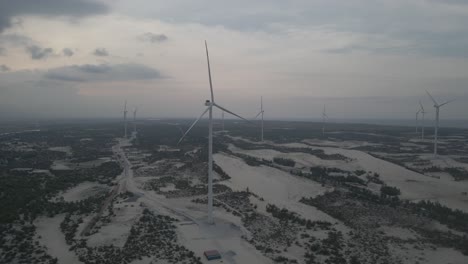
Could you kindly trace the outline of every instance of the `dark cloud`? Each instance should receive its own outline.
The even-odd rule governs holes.
[[[0,65],[0,72],[6,72],[11,70],[8,66],[4,65]]]
[[[36,44],[32,39],[26,36],[17,34],[1,34],[0,37],[0,45],[3,46],[25,46],[29,45]]]
[[[27,15],[52,16],[57,16],[82,17],[100,14],[109,12],[109,8],[101,2],[90,0],[39,0],[41,1],[33,0],[16,0],[12,1],[8,0],[0,0],[0,33],[6,28],[10,27],[12,23],[11,19],[16,16]]]
[[[31,45],[26,47],[26,51],[30,54],[32,60],[39,60],[48,58],[49,56],[53,54],[53,49],[51,48],[43,48],[36,45]]]
[[[104,48],[98,48],[92,53],[96,56],[101,56],[101,57],[105,56],[109,56],[109,55],[108,51]]]
[[[163,78],[159,71],[144,65],[138,64],[119,64],[115,65],[101,64],[98,65],[87,64],[83,65],[77,65],[61,67],[49,70],[44,76],[48,79],[72,82],[92,82],[115,81],[124,81],[135,80],[154,79]]]
[[[69,57],[73,56],[74,54],[74,52],[69,48],[64,48],[62,51],[63,55]]]
[[[140,40],[146,42],[155,43],[159,43],[164,42],[168,40],[168,37],[164,34],[157,34],[149,32],[148,32],[138,36],[139,41]]]

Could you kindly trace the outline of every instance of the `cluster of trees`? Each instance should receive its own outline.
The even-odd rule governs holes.
[[[61,159],[65,157],[65,153],[61,152],[52,151],[38,147],[33,147],[33,150],[29,151],[6,150],[2,149],[1,152],[3,161],[0,165],[0,171],[7,172],[13,169],[18,168],[28,168],[41,169],[45,170],[49,169],[55,159]]]
[[[374,173],[373,175],[371,174],[366,176],[366,177],[368,181],[368,183],[371,182],[376,184],[380,184],[382,185],[385,183],[380,179],[380,175],[378,173]]]
[[[405,201],[401,204],[404,208],[411,209],[415,213],[419,215],[427,217],[438,221],[443,224],[447,225],[449,227],[454,229],[468,234],[468,214],[458,209],[453,209],[441,204],[438,202],[424,200],[415,203],[413,202]]]
[[[176,263],[197,264],[202,263],[201,258],[196,256],[195,253],[177,243],[177,237],[174,223],[178,220],[168,216],[162,215],[155,215],[146,208],[143,213],[136,223],[132,226],[126,242],[122,248],[117,247],[113,245],[94,247],[90,247],[86,244],[86,240],[79,240],[71,247],[78,253],[80,261],[87,263],[98,263],[108,264],[119,263],[129,263],[135,260],[140,260],[144,257],[151,257],[159,260],[163,260],[167,263]]]
[[[220,166],[215,163],[213,163],[213,170],[220,176],[222,181],[227,180],[229,180],[231,178]]]
[[[311,229],[330,230],[332,227],[332,223],[325,221],[313,221],[300,217],[297,213],[293,212],[290,211],[285,208],[280,209],[276,205],[270,204],[269,203],[266,207],[266,211],[271,214],[272,214],[273,217],[277,218],[281,221],[290,222],[306,227],[307,229]]]
[[[349,158],[340,154],[327,154],[321,149],[306,148],[296,147],[284,147],[265,144],[250,144],[242,140],[235,140],[231,138],[225,138],[225,142],[231,143],[240,148],[248,150],[263,149],[272,149],[284,153],[298,152],[302,153],[306,153],[317,157],[324,160],[338,160],[349,161]]]
[[[406,200],[401,200],[395,195],[400,191],[395,188],[384,188],[385,192],[389,192],[393,195],[383,194],[379,195],[373,193],[366,189],[358,188],[354,187],[349,190],[335,190],[314,198],[302,198],[301,202],[311,205],[356,228],[364,227],[366,230],[379,227],[379,222],[392,223],[392,225],[410,227],[416,231],[430,243],[444,247],[449,247],[458,250],[468,256],[468,239],[466,234],[468,233],[468,214],[462,211],[449,208],[436,202],[426,201],[413,202]],[[450,228],[464,233],[466,235],[461,235],[448,231],[446,232],[433,229],[429,226],[422,224],[432,220],[440,222]],[[336,201],[347,201],[346,205],[336,204]],[[378,218],[382,220],[376,220]]]
[[[53,258],[46,253],[46,249],[38,244],[34,239],[36,233],[35,226],[31,224],[21,223],[14,223],[12,224],[0,224],[0,263],[26,263],[49,264],[55,264],[58,262],[56,258]]]
[[[311,264],[319,263],[323,263],[317,260],[317,255],[321,255],[325,261],[324,263],[334,264],[347,264],[348,262],[343,252],[344,244],[343,234],[339,231],[328,231],[326,239],[318,240],[314,238],[311,238],[308,244],[307,251],[304,256],[307,263],[313,263]]]
[[[448,173],[457,181],[468,180],[468,172],[466,169],[462,168],[452,167],[448,167],[450,168],[445,168],[444,171]]]
[[[295,165],[295,161],[291,159],[275,157],[274,159],[273,157],[273,162],[277,163],[277,164],[290,167],[294,167]]]
[[[251,237],[247,241],[253,245],[258,250],[271,259],[276,259],[282,252],[287,250],[297,238],[297,227],[292,225],[282,224],[279,220],[266,215],[261,214],[257,212],[253,212],[245,215],[242,219],[243,225],[249,230]]]
[[[302,177],[324,184],[341,185],[349,183],[353,183],[365,186],[368,185],[366,181],[356,176],[351,174],[351,172],[344,171],[340,169],[336,168],[316,167],[310,167],[310,173],[302,171],[292,170],[289,172],[294,175]],[[343,173],[347,174],[346,176],[340,175],[332,176],[329,174],[334,172]]]
[[[382,196],[397,196],[401,194],[401,191],[396,187],[389,186],[385,185],[382,185],[380,189],[380,191]]]

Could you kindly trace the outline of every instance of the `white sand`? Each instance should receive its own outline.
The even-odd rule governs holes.
[[[48,254],[58,259],[58,263],[62,264],[69,264],[82,263],[78,259],[74,252],[70,251],[66,243],[65,238],[63,234],[60,229],[60,223],[64,220],[64,215],[57,215],[52,218],[42,217],[38,218],[35,222],[37,235],[39,243],[46,246]]]

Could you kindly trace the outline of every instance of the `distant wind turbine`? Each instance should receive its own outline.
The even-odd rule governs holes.
[[[263,101],[261,96],[260,112],[254,117],[256,118],[261,115],[261,142],[263,142],[264,138],[264,118]]]
[[[328,117],[326,113],[326,107],[324,104],[322,115],[322,133],[324,137],[325,135],[325,129],[326,119],[328,119]]]
[[[136,126],[136,116],[138,108],[139,107],[135,107],[133,113],[133,124],[134,132],[133,130],[134,135],[135,137],[137,133]]]
[[[416,134],[418,134],[419,118],[419,115],[421,111],[421,109],[420,109],[416,112],[416,116],[415,120],[416,122],[415,124]]]
[[[424,108],[421,102],[422,101],[419,101],[421,114],[422,114],[421,127],[421,139],[424,140],[425,124],[424,125],[425,121],[425,113],[426,113]]]
[[[426,92],[434,103],[434,107],[436,110],[435,122],[434,135],[434,156],[437,156],[438,138],[439,119],[439,117],[440,107],[441,107],[455,100],[453,100],[453,99],[439,104],[426,89]]]
[[[128,113],[127,108],[127,100],[125,100],[124,109],[124,138],[127,138],[127,111]]]
[[[211,101],[207,99],[204,105],[208,107],[202,113],[192,124],[180,139],[178,144],[183,140],[190,131],[205,114],[209,111],[209,120],[208,153],[208,223],[213,224],[213,158],[212,154],[213,150],[213,107],[216,107],[221,110],[228,113],[233,115],[248,122],[251,122],[246,119],[238,115],[215,103],[213,89],[211,74],[209,57],[207,45],[205,40],[205,45],[207,60],[208,69],[208,73],[211,95]]]

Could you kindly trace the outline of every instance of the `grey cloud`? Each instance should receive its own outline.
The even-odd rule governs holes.
[[[43,48],[36,45],[26,46],[26,50],[30,55],[32,60],[39,60],[48,58],[49,56],[53,54],[53,49],[51,48]]]
[[[157,34],[149,32],[147,32],[137,37],[141,41],[153,43],[157,43],[164,42],[168,40],[168,37],[164,34]]]
[[[2,47],[0,47],[0,55],[5,55],[6,53],[6,49]]]
[[[18,34],[0,34],[0,45],[5,46],[23,46],[35,44],[35,42],[30,38],[26,36]]]
[[[61,67],[49,70],[44,76],[48,79],[55,80],[73,82],[93,82],[116,81],[144,80],[147,79],[156,79],[163,78],[159,71],[144,65],[138,64],[119,64],[115,65],[101,64],[98,65],[86,64],[84,65],[77,65]]]
[[[92,53],[96,56],[109,56],[109,55],[108,51],[104,48],[98,48]]]
[[[0,0],[0,33],[5,29],[12,25],[11,19],[16,16],[27,15],[52,16],[59,16],[82,17],[106,13],[110,10],[106,5],[99,1],[89,0],[43,0],[39,1],[35,0],[16,0],[12,1],[6,0]]]
[[[0,72],[6,72],[11,70],[8,66],[4,65],[0,65]]]
[[[122,12],[139,17],[157,17],[162,20],[171,23],[195,23],[211,26],[220,26],[239,31],[259,31],[272,32],[278,35],[283,34],[288,35],[291,29],[295,29],[307,31],[312,29],[372,36],[383,36],[391,40],[408,42],[407,46],[395,48],[390,44],[386,47],[382,46],[381,53],[391,53],[400,52],[404,54],[420,54],[436,56],[458,56],[467,57],[468,51],[468,27],[463,26],[468,24],[468,1],[464,0],[387,1],[357,0],[340,1],[336,0],[296,0],[293,5],[289,1],[273,0],[267,4],[263,1],[240,0],[232,2],[203,0],[198,1],[182,0],[175,0],[169,4],[160,0],[136,0],[129,2],[122,1],[116,4],[116,9]],[[362,45],[361,52],[376,52],[372,48],[365,46],[366,39],[357,40],[353,45]],[[143,6],[146,8],[138,8],[134,6]]]
[[[63,55],[69,57],[73,56],[74,54],[74,52],[69,48],[64,48],[62,51]]]

